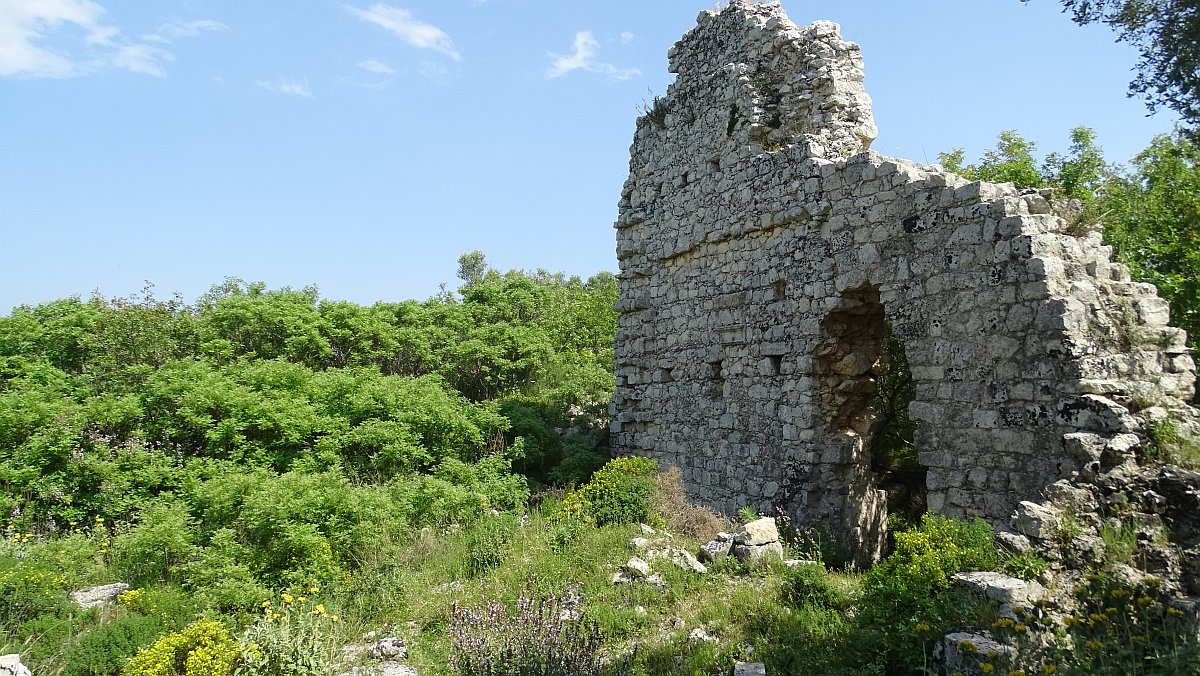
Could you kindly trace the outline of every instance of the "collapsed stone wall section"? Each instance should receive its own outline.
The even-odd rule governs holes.
[[[797,27],[779,7],[734,0],[725,10],[702,12],[697,25],[668,54],[677,81],[638,123],[616,225],[620,291],[611,431],[613,447],[680,467],[693,498],[731,514],[741,507],[782,508],[801,524],[822,526],[841,535],[866,560],[878,555],[887,529],[887,502],[871,469],[870,446],[877,422],[867,404],[880,363],[880,337],[887,326],[902,341],[917,389],[909,413],[916,422],[920,463],[927,467],[928,509],[951,516],[978,515],[1002,525],[1017,504],[1059,478],[1085,475],[1094,459],[1063,439],[1072,434],[1145,434],[1133,410],[1183,411],[1195,381],[1183,331],[1168,326],[1167,306],[1151,285],[1135,283],[1094,233],[1076,237],[1043,195],[994,184],[972,183],[935,167],[884,157],[867,149],[875,134],[859,51],[828,21]]]

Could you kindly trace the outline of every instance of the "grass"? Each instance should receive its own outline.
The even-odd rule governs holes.
[[[652,565],[665,579],[661,588],[647,583],[613,585],[610,575],[633,554],[628,540],[643,533],[637,525],[580,526],[565,534],[555,500],[550,500],[518,521],[516,515],[484,516],[469,525],[378,537],[355,570],[323,585],[318,599],[341,621],[325,625],[338,645],[364,642],[365,632],[401,636],[410,648],[407,663],[426,676],[451,675],[453,608],[482,608],[496,602],[513,612],[520,597],[539,599],[579,594],[583,623],[597,627],[608,672],[647,676],[661,674],[729,675],[735,661],[763,661],[771,673],[816,673],[842,676],[909,672],[928,663],[927,654],[906,654],[899,663],[883,648],[904,632],[918,653],[931,649],[942,627],[1011,630],[994,626],[995,608],[987,601],[958,598],[950,585],[929,587],[943,601],[928,606],[912,595],[929,573],[923,557],[894,567],[896,579],[883,583],[869,573],[831,572],[818,564],[794,570],[773,559],[744,564],[731,559],[716,563],[703,576],[657,560]],[[0,654],[19,651],[31,657],[39,675],[86,673],[70,662],[83,653],[78,647],[99,628],[153,607],[170,608],[164,632],[177,630],[197,617],[182,589],[164,587],[145,590],[139,606],[125,604],[101,610],[31,618],[29,626],[8,624],[0,638]],[[1051,627],[1062,636],[1077,635],[1079,643],[1101,641],[1098,631],[1109,630],[1115,642],[1107,648],[1124,669],[1151,653],[1136,644],[1150,639],[1162,664],[1182,663],[1196,652],[1195,642],[1172,632],[1179,619],[1165,609],[1149,588],[1124,591],[1096,576],[1078,592],[1084,604],[1109,618],[1098,628]],[[713,531],[732,527],[712,513],[687,508],[676,476],[659,476],[654,500],[660,520],[670,522],[670,544],[693,551]],[[62,592],[80,580],[110,581],[112,572],[88,538],[17,544],[29,561],[52,553],[70,569],[71,581],[46,578]],[[1104,666],[1100,649],[1077,653],[1029,653],[1054,662],[1059,673],[1089,673]],[[1131,527],[1111,523],[1105,537],[1110,557],[1128,558]],[[503,538],[480,538],[491,520],[512,527]],[[1037,574],[1044,563],[1031,556],[1015,567]],[[235,638],[248,618],[224,617]],[[0,562],[13,559],[14,545],[0,542]],[[934,521],[949,537],[961,537],[952,522]],[[101,659],[105,646],[93,640],[95,658]],[[913,615],[887,614],[892,593],[897,611]],[[71,555],[69,543],[78,544],[84,556]],[[695,629],[702,629],[708,640],[692,638]],[[886,615],[886,627],[869,619]]]

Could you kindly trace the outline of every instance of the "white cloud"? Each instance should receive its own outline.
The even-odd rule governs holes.
[[[170,36],[180,37],[218,28],[221,24],[209,21],[169,24],[160,29],[159,35],[145,37],[138,41],[127,38],[118,27],[105,21],[105,8],[91,0],[0,0],[0,77],[63,78],[84,75],[108,68],[120,68],[136,73],[161,77],[165,75],[164,64],[173,59],[172,53],[148,43],[170,43]],[[72,25],[83,33],[82,40],[74,36],[75,31],[63,30]]]
[[[607,63],[599,62],[595,59],[599,43],[590,31],[581,31],[576,34],[573,46],[573,52],[568,55],[548,54],[553,61],[546,71],[546,78],[556,78],[576,70],[583,70],[600,74],[619,80],[625,80],[641,74],[639,69],[633,68],[622,69]]]
[[[79,67],[68,55],[35,44],[64,24],[74,24],[85,31],[85,43],[91,45],[111,44],[115,29],[102,23],[103,7],[88,0],[46,0],[38,2],[28,2],[21,0],[0,0],[0,76],[10,76],[62,78],[78,74]]]
[[[620,35],[620,40],[622,44],[628,44],[632,42],[635,38],[635,34],[631,32],[627,31],[623,31]]]
[[[312,94],[309,88],[307,78],[299,79],[295,79],[282,76],[272,80],[267,81],[261,80],[256,80],[256,84],[261,88],[267,91],[274,93],[311,98]]]
[[[176,20],[162,25],[155,34],[141,36],[143,40],[148,41],[168,44],[180,38],[195,37],[207,32],[229,31],[228,25],[212,20],[204,19],[202,20],[188,21]]]
[[[386,64],[374,59],[366,59],[356,64],[358,68],[374,74],[391,76],[395,74],[395,70]]]
[[[448,35],[438,27],[414,19],[408,10],[378,2],[368,9],[362,9],[347,5],[346,9],[362,20],[375,24],[399,37],[407,43],[417,48],[434,50],[442,53],[459,62],[463,58]]]
[[[170,52],[147,44],[134,43],[120,46],[112,59],[113,65],[138,73],[160,77],[164,77],[166,73],[161,64],[174,58]]]

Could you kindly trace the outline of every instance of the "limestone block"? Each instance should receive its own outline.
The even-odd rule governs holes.
[[[1043,540],[1052,538],[1058,526],[1060,516],[1051,508],[1037,503],[1021,500],[1012,518],[1013,525],[1018,532],[1034,539]]]
[[[760,663],[736,662],[734,666],[733,676],[767,676],[765,663]]]
[[[734,543],[753,546],[779,541],[779,533],[774,519],[770,517],[763,517],[744,525],[740,531],[734,537]]]
[[[953,574],[954,583],[964,589],[1003,604],[1009,604],[1013,606],[1028,606],[1047,597],[1048,591],[1035,581],[1028,581],[995,572],[965,572]]]
[[[32,672],[22,663],[20,654],[9,654],[0,656],[0,676],[32,676]]]
[[[765,544],[757,545],[735,544],[732,548],[732,554],[740,561],[755,560],[770,556],[778,558],[781,560],[785,557],[781,542],[770,542]]]

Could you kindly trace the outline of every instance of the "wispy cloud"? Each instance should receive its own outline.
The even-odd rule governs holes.
[[[173,56],[170,52],[147,44],[135,43],[120,46],[112,59],[114,65],[132,72],[150,75],[163,78],[166,74],[162,64],[173,60]]]
[[[383,3],[376,3],[368,9],[362,9],[352,6],[346,5],[347,10],[360,19],[374,24],[394,34],[410,45],[422,49],[428,49],[443,53],[456,61],[461,61],[462,57],[449,36],[441,29],[433,25],[414,19],[410,11]]]
[[[261,88],[269,92],[286,95],[301,96],[299,97],[310,98],[313,96],[309,88],[307,78],[295,79],[281,76],[272,80],[256,80],[256,84]]]
[[[548,54],[551,59],[551,64],[546,70],[546,78],[557,78],[576,70],[583,70],[603,75],[618,80],[625,80],[641,74],[637,68],[619,68],[611,64],[595,60],[599,45],[591,31],[579,31],[575,37],[572,53],[568,55]]]
[[[623,31],[619,36],[621,44],[629,44],[635,39],[635,34],[631,32],[627,31]]]
[[[214,20],[205,19],[201,20],[187,21],[177,20],[166,23],[159,27],[156,33],[142,36],[142,40],[167,44],[181,38],[195,37],[208,32],[229,31],[229,26]]]
[[[395,74],[395,70],[383,62],[373,59],[366,59],[356,64],[358,68],[374,74],[391,76]]]
[[[105,20],[105,7],[91,0],[0,0],[0,77],[47,78],[66,78],[89,74],[109,68],[117,68],[136,73],[160,77],[165,76],[165,64],[173,60],[173,54],[151,43],[168,44],[172,39],[223,28],[222,24],[207,20],[164,25],[155,36],[144,36],[139,40],[130,39],[116,26]],[[72,26],[82,32],[81,41],[76,30],[68,30]]]

